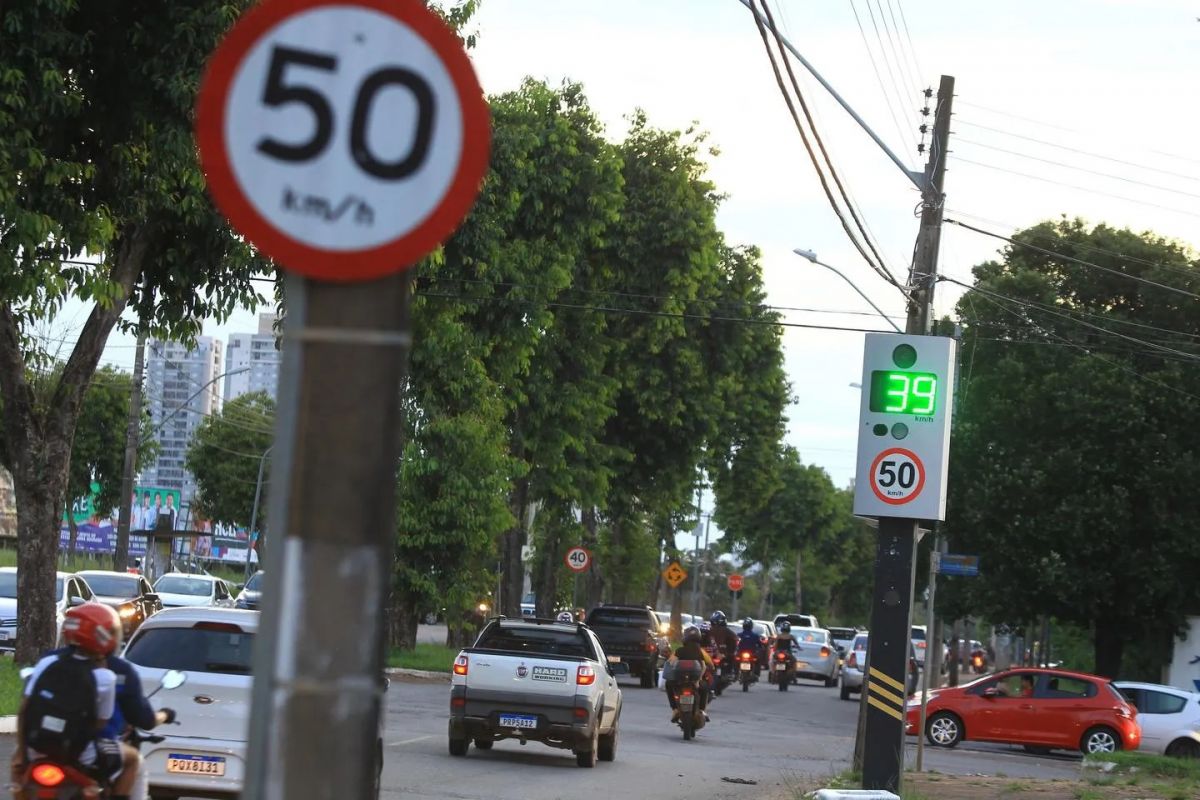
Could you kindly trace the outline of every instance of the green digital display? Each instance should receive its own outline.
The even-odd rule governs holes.
[[[936,411],[938,376],[932,373],[886,370],[877,370],[871,372],[871,382],[869,396],[869,407],[871,412],[875,412],[932,416]]]

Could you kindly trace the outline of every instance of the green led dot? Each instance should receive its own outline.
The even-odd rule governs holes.
[[[873,433],[877,436],[883,436],[887,435],[888,431],[887,425],[883,424],[876,424],[873,428]]]
[[[903,370],[911,367],[916,363],[917,355],[915,348],[908,344],[901,344],[894,349],[892,358],[895,365]]]
[[[909,433],[909,428],[905,423],[899,422],[893,425],[891,429],[892,437],[898,440],[903,440]]]

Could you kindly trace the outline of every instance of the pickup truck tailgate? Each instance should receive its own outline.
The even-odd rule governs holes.
[[[468,672],[465,682],[469,692],[480,691],[517,691],[532,697],[572,697],[577,693],[577,669],[584,664],[581,660],[571,660],[533,655],[528,657],[475,651],[465,653],[468,660]]]

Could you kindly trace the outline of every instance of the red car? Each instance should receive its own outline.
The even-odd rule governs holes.
[[[1107,679],[1087,674],[1047,669],[1022,668],[1010,670],[981,678],[959,687],[932,690],[929,695],[925,733],[932,746],[955,747],[960,741],[969,740],[1020,744],[1033,753],[1055,749],[1077,749],[1089,754],[1138,748],[1142,732],[1136,718],[1136,711]],[[919,725],[920,697],[913,697],[907,704],[906,733],[917,736]]]

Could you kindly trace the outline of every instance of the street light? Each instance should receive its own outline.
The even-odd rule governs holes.
[[[836,274],[849,284],[869,305],[895,329],[897,333],[903,333],[899,326],[887,315],[858,287],[849,278],[836,268],[824,262],[818,260],[816,253],[810,250],[799,248],[795,248],[793,252],[815,264],[819,265],[828,269]]]
[[[272,444],[264,452],[260,458],[254,501],[248,534],[247,545],[247,551],[244,576],[244,583],[248,583],[250,578],[251,558],[253,548],[258,511],[260,500],[264,467],[267,458],[273,448]]]
[[[159,433],[168,421],[173,418],[175,414],[190,404],[190,402],[218,381],[227,376],[249,371],[251,367],[247,366],[219,374],[204,384],[184,401],[172,409],[159,423],[156,427],[154,432]]]

